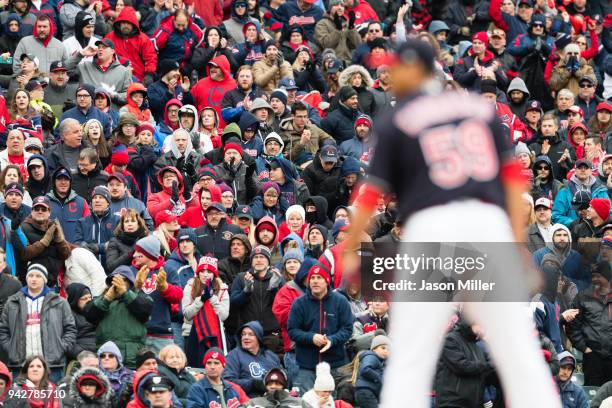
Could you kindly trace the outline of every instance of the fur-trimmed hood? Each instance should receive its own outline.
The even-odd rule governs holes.
[[[74,406],[81,406],[90,403],[104,404],[104,403],[109,401],[112,395],[112,391],[110,383],[106,376],[97,368],[93,367],[84,367],[75,372],[70,381],[68,393],[69,397],[73,399],[75,403]],[[102,388],[102,390],[98,390],[97,394],[91,399],[85,399],[80,393],[80,382],[87,378],[93,380],[98,384],[98,388]]]
[[[358,72],[362,75],[364,87],[372,87],[374,82],[371,76],[364,66],[358,65],[350,65],[344,70],[339,74],[338,80],[340,87],[345,86],[349,86],[348,81],[350,77],[354,73]]]

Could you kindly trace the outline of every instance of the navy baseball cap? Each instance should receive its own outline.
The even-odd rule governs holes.
[[[65,65],[62,61],[55,61],[51,63],[50,67],[49,72],[56,72],[63,71],[67,71],[67,69]]]
[[[35,79],[31,80],[25,85],[25,90],[29,92],[39,88],[43,88],[47,86],[47,84],[46,82],[42,82]]]
[[[213,203],[206,209],[206,213],[207,213],[211,210],[215,209],[220,212],[224,213],[226,212],[226,208],[220,203]]]
[[[325,145],[321,150],[320,156],[324,162],[334,162],[334,163],[338,161],[338,152],[336,146],[332,145]]]
[[[123,174],[117,173],[113,173],[108,176],[107,183],[110,182],[111,179],[115,179],[126,185],[128,184],[126,179],[124,175],[123,177]]]
[[[64,177],[69,179],[72,180],[72,176],[69,171],[65,168],[61,168],[57,170],[55,174],[55,179],[59,178],[60,177]]]
[[[280,88],[283,88],[288,91],[293,90],[297,90],[298,88],[293,78],[284,78],[280,80],[279,85]]]
[[[103,45],[112,49],[115,50],[115,46],[113,41],[112,40],[108,38],[104,38],[95,42],[95,44],[96,46]]]
[[[39,196],[34,199],[33,201],[32,208],[34,208],[38,206],[43,206],[47,208],[48,209],[50,209],[50,202],[47,196],[43,195],[44,196]]]
[[[253,218],[250,212],[250,207],[246,205],[239,205],[236,209],[235,213],[234,213],[237,218],[239,219],[246,218],[252,220]]]
[[[397,56],[400,61],[407,64],[418,62],[420,62],[432,73],[435,69],[435,53],[432,47],[427,43],[421,40],[412,39],[408,39],[400,45],[397,50]]]
[[[572,206],[576,209],[585,209],[589,207],[591,199],[592,198],[590,192],[589,192],[585,190],[577,190],[572,199]]]

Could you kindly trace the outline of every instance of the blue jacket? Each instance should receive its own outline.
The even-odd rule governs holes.
[[[90,247],[93,243],[97,248],[97,254],[95,254],[102,265],[106,264],[106,244],[114,235],[114,231],[120,221],[120,217],[112,213],[109,208],[105,214],[100,217],[93,212],[88,216],[82,218],[76,223],[75,238],[75,243],[82,246],[86,244]]]
[[[107,141],[111,136],[111,119],[109,115],[103,112],[94,106],[90,107],[90,109],[85,113],[76,106],[68,110],[63,113],[58,123],[59,124],[65,119],[70,118],[76,119],[79,123],[84,124],[91,119],[96,119],[100,121],[103,127],[104,135]],[[55,136],[59,141],[59,125],[55,129]]]
[[[549,300],[544,294],[539,294],[532,300],[533,318],[539,332],[547,336],[553,343],[558,354],[563,351],[563,347],[560,332],[559,321],[556,317],[558,313],[558,307],[557,302]]]
[[[359,360],[360,361],[358,374],[355,386],[356,390],[361,388],[370,390],[378,397],[380,393],[382,386],[383,375],[385,366],[385,360],[382,359],[372,351],[366,351],[360,355]]]
[[[151,112],[156,122],[159,123],[163,121],[165,111],[166,103],[172,99],[177,99],[184,104],[193,104],[193,99],[190,94],[184,94],[180,84],[177,85],[175,89],[174,94],[170,92],[167,85],[160,79],[147,87],[147,95]]]
[[[569,228],[571,224],[578,216],[572,205],[572,200],[573,196],[579,187],[576,183],[570,181],[567,185],[558,192],[554,200],[552,215],[552,222],[563,224]],[[591,186],[591,194],[592,198],[609,198],[606,186],[600,182],[596,181]],[[597,177],[592,176],[595,181]]]
[[[508,53],[513,56],[521,58],[526,56],[532,52],[535,48],[536,42],[536,38],[528,34],[520,34],[508,47]],[[546,36],[542,40],[541,49],[543,55],[548,56],[554,47],[554,38],[550,36]]]
[[[349,156],[361,161],[364,154],[368,153],[371,149],[371,147],[368,143],[364,143],[361,139],[356,136],[352,138],[341,143],[339,147],[339,154],[342,156]]]
[[[22,205],[15,212],[7,206],[6,202],[0,203],[0,214],[12,220],[16,218],[20,221],[23,221],[31,212],[31,207],[22,203]]]
[[[15,245],[20,245],[23,249],[27,244],[27,239],[20,226],[16,231],[12,231],[11,220],[4,216],[0,215],[0,248],[4,249],[6,262],[10,269],[12,275],[16,276],[17,272],[17,268],[15,256]]]
[[[304,12],[300,8],[297,3],[297,0],[289,0],[273,11],[274,17],[282,22],[284,26],[288,27],[291,19],[299,20],[294,23],[300,25],[304,31],[307,38],[310,42],[315,42],[314,30],[316,23],[322,19],[324,13],[322,9],[314,5]]]
[[[327,295],[321,300],[314,298],[308,289],[306,294],[295,300],[290,311],[287,327],[289,336],[296,344],[296,360],[299,366],[313,371],[321,358],[329,363],[332,368],[336,368],[348,363],[348,358],[346,353],[345,344],[351,337],[354,317],[349,304],[345,297],[335,292],[329,291]],[[331,348],[321,355],[319,348],[314,345],[312,341],[313,336],[318,333],[327,335],[332,344]]]
[[[217,391],[212,386],[206,377],[192,385],[187,397],[186,406],[185,408],[206,408],[221,407],[221,398]],[[238,394],[228,382],[222,380],[223,386],[223,398],[227,407],[236,407],[240,405]]]
[[[172,252],[166,261],[164,265],[164,270],[168,273],[172,273],[177,275],[178,280],[180,287],[184,289],[189,279],[194,278],[195,272],[186,259],[180,252],[178,248]],[[200,259],[200,255],[196,251],[195,256],[196,259]]]
[[[277,355],[263,346],[263,329],[261,325],[258,321],[252,321],[245,324],[240,328],[239,333],[246,327],[251,328],[255,333],[260,345],[260,350],[256,356],[239,346],[230,351],[226,358],[226,367],[223,374],[224,378],[239,385],[250,397],[260,396],[260,392],[254,386],[255,381],[259,380],[263,381],[266,374],[273,368],[277,368],[281,366],[280,361]]]
[[[569,380],[562,382],[557,378],[557,384],[560,390],[562,406],[564,408],[589,408],[589,401],[584,391],[581,387]],[[574,367],[576,364],[576,360],[570,352],[564,351],[557,356],[560,361],[564,358],[571,357],[574,361]]]
[[[134,209],[143,219],[149,231],[154,231],[154,224],[152,219],[146,208],[145,204],[142,201],[135,198],[126,193],[123,198],[117,200],[111,199],[110,209],[112,213],[120,217],[121,217],[121,210],[125,208],[126,209]]]
[[[78,221],[90,214],[89,207],[85,199],[79,196],[72,190],[68,196],[63,202],[54,195],[54,189],[45,195],[50,199],[51,209],[50,219],[55,219],[57,218],[62,226],[66,240],[72,243],[76,243],[77,233],[76,234]]]
[[[285,219],[285,213],[289,206],[287,201],[283,196],[279,197],[279,202],[274,207],[270,208],[264,206],[263,199],[260,194],[253,199],[250,207],[250,211],[254,221],[256,223],[265,216],[273,217],[277,225],[280,225]]]

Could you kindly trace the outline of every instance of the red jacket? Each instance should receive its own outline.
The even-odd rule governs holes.
[[[191,203],[196,203],[190,206],[178,219],[179,224],[183,227],[197,228],[206,224],[206,222],[201,205],[201,190],[208,190],[210,193],[212,202],[219,203],[221,202],[221,189],[216,185],[206,187],[202,188],[197,196],[193,196]]]
[[[162,191],[155,193],[149,195],[147,201],[147,209],[153,220],[154,220],[157,213],[164,210],[171,210],[175,207],[171,200],[172,193],[170,188],[164,187]],[[161,187],[163,184],[161,176],[164,169],[169,168],[173,169],[178,178],[179,192],[179,201],[185,206],[185,200],[182,193],[184,187],[183,178],[180,172],[175,167],[167,166],[159,170],[157,176],[157,180]]]
[[[107,34],[105,38],[111,39],[115,46],[116,53],[122,61],[125,60],[130,60],[133,70],[133,75],[142,81],[146,72],[155,75],[157,67],[158,57],[154,47],[147,35],[141,32],[134,8],[127,6],[119,14],[113,25],[114,30]],[[123,36],[119,29],[120,22],[129,22],[135,27],[133,32],[127,37]]]
[[[212,107],[217,113],[219,120],[219,128],[225,127],[225,123],[221,115],[221,104],[225,93],[238,87],[232,76],[229,61],[225,55],[221,55],[212,59],[209,64],[214,63],[220,67],[223,73],[224,77],[222,81],[215,81],[210,78],[210,65],[206,67],[207,76],[197,82],[195,86],[191,89],[191,93],[195,101],[198,113],[205,107]]]
[[[297,285],[294,281],[290,281],[278,290],[272,306],[272,311],[280,325],[283,341],[284,351],[287,352],[291,351],[292,342],[288,334],[287,326],[289,314],[292,303],[304,293]]]
[[[369,3],[364,0],[357,0],[357,4],[354,8],[350,8],[346,7],[344,15],[349,20],[349,14],[352,10],[355,14],[355,26],[367,21],[379,21],[379,17],[370,5]]]
[[[183,2],[189,6],[193,4],[195,9],[195,13],[204,21],[206,27],[213,26],[220,26],[224,19],[223,8],[219,0],[187,0]]]
[[[509,128],[509,138],[511,143],[516,143],[517,141],[521,141],[525,142],[529,134],[527,130],[527,126],[512,112],[508,105],[500,102],[496,102],[496,112],[498,117],[504,125]]]

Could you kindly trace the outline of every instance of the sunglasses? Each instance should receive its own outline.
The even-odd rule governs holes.
[[[113,354],[109,353],[101,353],[100,356],[103,359],[108,359],[116,357]]]
[[[37,206],[32,209],[33,212],[46,212],[49,210],[45,207],[41,206]]]
[[[538,170],[549,170],[549,167],[547,166],[539,166],[535,169]]]
[[[593,85],[586,83],[582,83],[584,84],[580,84],[579,87],[582,88],[589,88],[593,87]]]

